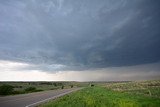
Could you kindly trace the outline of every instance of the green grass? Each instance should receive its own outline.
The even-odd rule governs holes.
[[[90,87],[83,89],[77,92],[71,93],[73,94],[66,95],[53,101],[51,101],[45,104],[39,106],[42,107],[159,107],[160,105],[160,99],[158,98],[146,96],[138,95],[134,95],[126,93],[118,92],[107,89],[103,87]]]

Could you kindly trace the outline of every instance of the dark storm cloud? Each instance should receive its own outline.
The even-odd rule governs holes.
[[[114,0],[48,0],[45,1],[41,0],[21,0],[14,1],[10,0],[0,1],[0,60],[9,60],[30,63],[35,65],[29,69],[37,69],[49,71],[60,70],[82,70],[109,67],[135,65],[149,63],[160,62],[160,29],[159,31],[160,25],[159,20],[160,14],[159,1],[145,0],[133,0],[135,1],[121,0],[118,1]]]

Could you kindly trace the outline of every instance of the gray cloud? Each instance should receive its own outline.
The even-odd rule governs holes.
[[[29,63],[35,65],[29,69],[38,69],[46,71],[67,70],[82,70],[121,66],[126,66],[135,65],[158,62],[160,61],[160,53],[159,49],[160,45],[160,30],[159,32],[160,25],[159,20],[160,14],[159,7],[160,3],[159,1],[145,0],[136,0],[132,1],[122,0],[117,1],[111,0],[75,0],[46,0],[45,2],[42,0],[28,0],[16,1],[6,0],[0,2],[0,60],[8,60]]]

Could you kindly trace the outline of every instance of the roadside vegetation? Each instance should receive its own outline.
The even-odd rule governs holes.
[[[37,89],[34,87],[27,87],[27,88],[23,90],[19,90],[18,92],[18,90],[14,90],[14,86],[10,85],[3,84],[5,85],[0,86],[0,95],[9,95],[22,94],[26,93],[37,92],[42,91],[44,90]]]
[[[13,93],[14,89],[14,87],[10,85],[5,85],[5,84],[1,86],[0,87],[0,95],[8,95]]]
[[[160,81],[145,81],[141,82],[117,82],[111,83],[113,82],[105,83],[94,83],[96,84],[95,86],[91,85],[88,87],[79,91],[69,94],[57,99],[41,105],[38,107],[159,107],[160,103],[160,87],[159,83]]]
[[[22,94],[36,92],[48,90],[52,90],[61,89],[70,88],[77,87],[86,86],[86,83],[69,82],[68,82],[0,82],[0,95],[2,96],[7,95],[11,95]]]

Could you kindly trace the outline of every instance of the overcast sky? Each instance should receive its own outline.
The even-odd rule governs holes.
[[[0,2],[0,80],[3,81],[21,80],[26,81],[35,80],[39,81],[55,80],[91,81],[123,80],[135,80],[160,79],[160,0],[44,0],[4,0]]]

